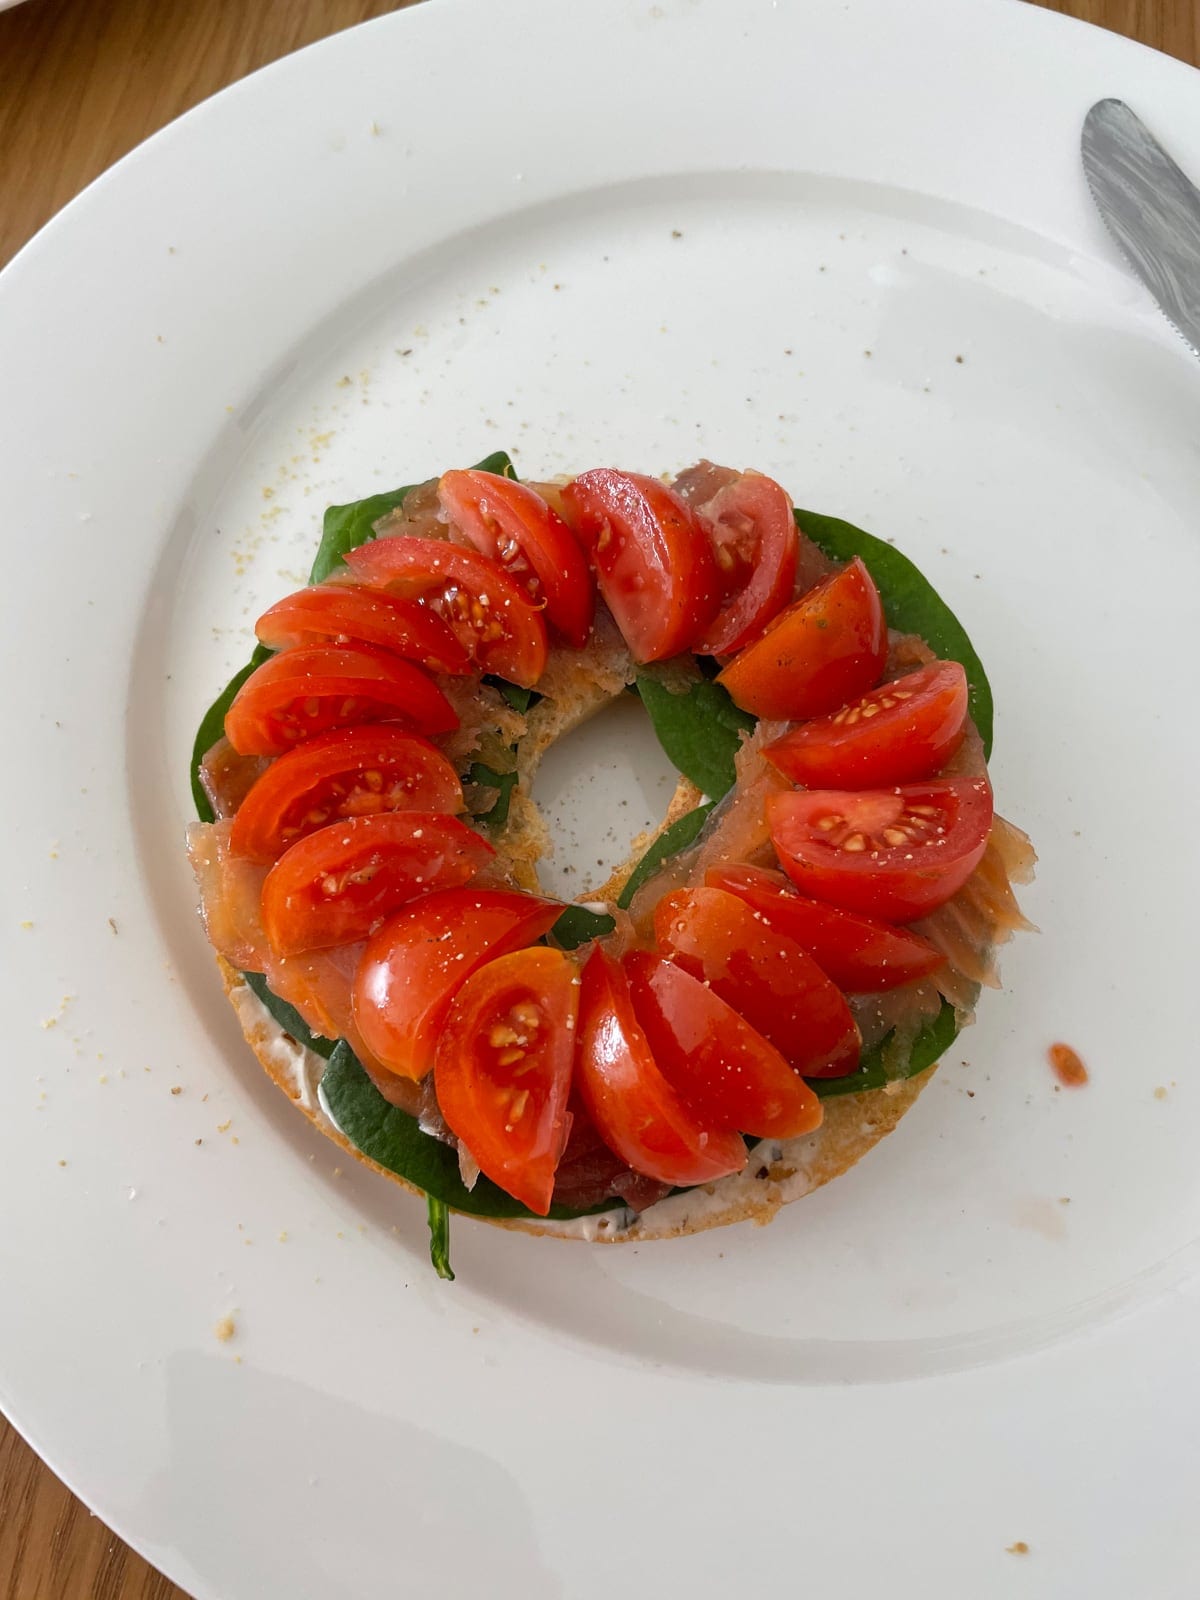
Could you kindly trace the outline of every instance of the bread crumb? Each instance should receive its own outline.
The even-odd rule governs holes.
[[[1168,1097],[1168,1090],[1165,1086],[1159,1085],[1154,1090],[1154,1098],[1161,1101]]]
[[[233,1338],[236,1332],[236,1324],[232,1315],[226,1315],[216,1323],[213,1332],[219,1342],[228,1342]]]
[[[228,1119],[224,1123],[217,1125],[216,1130],[219,1133],[226,1133],[232,1125],[232,1119]]]
[[[1029,1553],[1029,1546],[1025,1541],[1019,1540],[1006,1547],[1007,1552],[1020,1555],[1024,1555]]]
[[[288,1238],[287,1230],[281,1230],[278,1236],[278,1242],[283,1243],[287,1242]]]
[[[66,1160],[60,1158],[57,1163],[60,1168],[65,1168],[68,1164]]]
[[[20,925],[21,929],[28,931],[33,929],[34,925],[33,920],[23,920]]]
[[[172,1096],[178,1096],[182,1094],[182,1085],[175,1085],[171,1087],[170,1092]]]

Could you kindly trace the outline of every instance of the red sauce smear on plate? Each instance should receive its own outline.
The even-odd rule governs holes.
[[[1049,1047],[1047,1054],[1052,1068],[1061,1084],[1068,1087],[1079,1087],[1089,1082],[1089,1073],[1078,1053],[1071,1047],[1063,1043],[1055,1043]]]

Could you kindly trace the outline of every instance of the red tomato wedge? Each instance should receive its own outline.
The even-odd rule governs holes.
[[[366,939],[388,915],[414,896],[466,884],[495,853],[490,844],[456,818],[435,812],[403,811],[344,819],[324,827],[293,844],[269,871],[263,887],[262,918],[267,936],[277,953],[288,954]]]
[[[385,590],[424,605],[445,621],[480,671],[496,674],[521,687],[533,687],[545,669],[548,651],[545,623],[526,591],[486,556],[441,541],[408,536],[376,539],[348,552],[345,559],[356,580],[370,589]]]
[[[883,992],[928,976],[945,964],[944,955],[914,933],[800,895],[782,873],[730,863],[712,868],[705,875],[705,885],[735,894],[761,916],[764,923],[801,946],[840,989],[847,993]]]
[[[369,1049],[395,1074],[417,1080],[433,1068],[437,1042],[452,999],[467,978],[488,961],[531,944],[548,931],[563,909],[560,904],[514,891],[459,888],[435,892],[414,901],[388,919],[369,940],[354,982],[354,1016]]]
[[[706,503],[695,507],[696,516],[709,535],[722,583],[723,607],[695,648],[702,653],[727,656],[741,649],[767,625],[792,598],[797,558],[797,531],[790,498],[772,478],[749,471],[721,489]]]
[[[468,978],[453,1000],[436,1048],[435,1079],[438,1104],[449,1127],[465,1145],[485,1175],[536,1214],[545,1216],[550,1209],[556,1172],[566,1141],[579,992],[578,969],[564,952],[533,947],[488,962]]]
[[[637,1172],[672,1185],[694,1185],[712,1181],[744,1167],[747,1157],[746,1146],[730,1120],[719,1121],[691,1110],[662,1075],[635,1015],[627,979],[621,967],[597,945],[583,967],[576,1065],[576,1085],[592,1122],[608,1146]]]
[[[563,491],[564,511],[589,549],[603,597],[636,661],[650,662],[687,651],[710,627],[721,601],[721,583],[707,536],[686,502],[655,478],[598,468],[574,479]]]
[[[794,941],[767,924],[746,902],[720,889],[703,887],[678,891],[664,897],[655,912],[655,933],[659,949],[724,1001],[780,1051],[792,1067],[807,1077],[837,1077],[856,1069],[859,1060],[860,1035],[843,995],[805,951]]]
[[[452,523],[485,556],[497,562],[506,573],[528,591],[535,604],[544,604],[546,620],[572,648],[582,648],[591,632],[595,607],[595,588],[586,559],[575,538],[561,518],[535,490],[511,478],[473,469],[447,472],[437,485],[439,502]]]
[[[661,1073],[688,1105],[702,1115],[735,1125],[744,1133],[759,1137],[792,1137],[813,1131],[823,1121],[820,1100],[780,1052],[711,989],[672,961],[647,952],[634,952],[623,959],[634,1010]]]
[[[230,844],[235,854],[257,861],[272,862],[299,838],[338,819],[404,810],[456,812],[463,808],[462,786],[450,762],[435,746],[421,736],[396,727],[377,724],[343,730],[308,741],[272,763],[252,787],[234,817]]]
[[[791,781],[813,788],[866,788],[907,782],[935,775],[962,743],[968,703],[968,684],[963,666],[953,661],[935,663],[875,688],[831,715],[805,722],[763,749],[765,757]]]
[[[386,651],[367,646],[348,647],[308,647],[285,651],[263,662],[239,690],[225,717],[225,735],[240,754],[280,755],[304,741],[336,728],[383,720],[399,720],[425,734],[449,732],[458,726],[458,717],[434,682],[419,668]]]
[[[815,587],[775,618],[763,634],[743,649],[718,676],[738,706],[760,717],[791,719],[823,716],[877,684],[887,658],[887,629],[879,593],[865,565],[858,557]]]
[[[789,877],[806,894],[867,915],[898,922],[914,920],[944,904],[964,883],[984,854],[993,816],[992,793],[986,778],[958,778],[870,791],[811,791],[770,795],[766,802],[766,818],[776,852]]]
[[[467,652],[440,617],[416,602],[344,582],[313,585],[280,600],[260,617],[255,627],[258,639],[273,650],[321,644],[365,644],[386,649],[433,672],[464,674],[471,670]]]

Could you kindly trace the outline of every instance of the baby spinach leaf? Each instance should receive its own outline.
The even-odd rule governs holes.
[[[415,485],[407,485],[400,488],[383,492],[345,505],[328,507],[324,515],[321,541],[311,570],[309,582],[315,584],[323,581],[342,564],[347,552],[375,537],[374,524],[391,511],[397,509]],[[477,469],[515,477],[512,462],[506,452],[500,451],[490,455],[477,465]]]
[[[574,949],[587,942],[611,933],[615,927],[615,920],[611,915],[595,913],[583,906],[574,905],[568,907],[554,924],[550,932],[557,944],[567,950]]]
[[[242,977],[266,1009],[285,1031],[300,1044],[325,1058],[329,1058],[335,1046],[335,1041],[312,1033],[298,1011],[274,994],[267,985],[265,977],[261,973],[243,972]]]
[[[454,1281],[455,1275],[451,1267],[449,1257],[449,1210],[444,1201],[427,1194],[427,1211],[430,1236],[430,1253],[432,1263],[439,1277],[444,1280]]]
[[[637,679],[637,689],[665,754],[685,777],[709,797],[719,800],[736,782],[734,759],[741,742],[740,734],[755,727],[755,718],[737,707],[721,684],[705,679],[691,683],[683,693],[674,693],[650,673],[640,672]]]
[[[914,1041],[909,1059],[899,1077],[904,1078],[914,1077],[935,1063],[957,1036],[958,1030],[954,1007],[944,1000],[939,1013],[923,1028]],[[883,1064],[883,1052],[890,1035],[864,1054],[856,1071],[843,1077],[806,1080],[818,1095],[823,1098],[881,1088],[890,1080]]]
[[[343,564],[346,552],[374,538],[374,523],[400,506],[414,485],[407,485],[397,489],[380,493],[349,504],[325,508],[321,539],[310,573],[309,584],[321,583]]]
[[[482,1175],[470,1191],[462,1183],[456,1150],[421,1131],[415,1118],[389,1103],[378,1091],[345,1041],[339,1041],[321,1079],[321,1094],[333,1118],[349,1141],[378,1165],[402,1177],[433,1198],[457,1210],[474,1215],[506,1218],[531,1216],[529,1210]],[[614,1199],[585,1212],[553,1204],[548,1215],[556,1219],[566,1219],[614,1208],[622,1203]]]
[[[497,799],[487,811],[475,813],[476,818],[482,821],[490,828],[501,828],[507,823],[512,793],[518,781],[517,771],[500,772],[481,762],[474,762],[467,773],[467,782],[499,790]]]
[[[685,849],[694,842],[713,807],[713,802],[709,802],[678,818],[650,847],[632,872],[618,898],[618,907],[627,910],[636,893],[667,859]]]
[[[484,675],[482,681],[496,688],[501,694],[512,709],[523,714],[534,704],[542,698],[536,691],[513,684],[497,675]]]
[[[983,666],[960,622],[917,567],[894,547],[842,520],[806,511],[796,511],[796,521],[804,531],[828,556],[844,562],[860,555],[879,589],[890,627],[921,636],[940,658],[957,660],[963,665],[968,679],[970,712],[982,739],[985,755],[990,756],[993,730],[993,705],[990,687]]]
[[[193,744],[190,777],[192,794],[198,817],[201,821],[210,823],[216,820],[211,805],[200,781],[200,765],[204,756],[223,734],[225,716],[238,691],[251,674],[272,652],[260,644],[255,649],[249,662],[237,672],[205,713],[199,725]]]

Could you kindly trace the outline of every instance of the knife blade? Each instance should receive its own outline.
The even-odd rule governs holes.
[[[1196,354],[1200,356],[1200,192],[1129,107],[1117,98],[1098,101],[1087,113],[1081,134],[1081,155],[1085,176],[1101,217],[1127,260],[1166,316]]]

